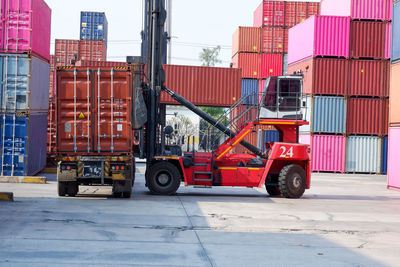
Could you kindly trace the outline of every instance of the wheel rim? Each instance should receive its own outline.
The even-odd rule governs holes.
[[[169,173],[162,172],[157,175],[157,179],[156,180],[158,185],[162,186],[164,187],[169,185],[172,179],[171,180],[171,175],[167,174]]]
[[[302,177],[297,173],[293,174],[292,177],[291,181],[292,181],[291,185],[293,189],[297,190],[301,188],[302,186]]]

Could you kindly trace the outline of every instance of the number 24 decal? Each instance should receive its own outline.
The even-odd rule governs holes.
[[[279,148],[283,151],[282,152],[280,156],[282,158],[293,158],[294,154],[293,151],[293,147],[291,147],[287,150],[288,149],[284,146],[282,146]]]

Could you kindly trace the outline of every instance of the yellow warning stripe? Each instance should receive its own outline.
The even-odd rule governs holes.
[[[259,122],[259,124],[272,125],[293,125],[296,123],[292,122]]]
[[[227,149],[221,154],[217,157],[217,161],[219,159],[229,151],[231,150],[233,146],[234,146],[243,140],[247,135],[247,134],[251,132],[251,130],[249,130],[245,132],[246,133],[242,135],[244,136],[242,136],[237,140],[233,143],[233,145],[228,147],[228,149]]]
[[[236,170],[239,168],[233,167],[220,167],[217,169],[222,170]]]

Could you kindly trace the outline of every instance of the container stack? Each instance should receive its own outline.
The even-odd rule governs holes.
[[[304,75],[304,90],[309,108],[307,113],[311,126],[301,128],[302,140],[310,141],[312,149],[312,170],[316,172],[381,173],[386,173],[386,165],[388,122],[388,96],[391,36],[391,0],[370,0],[366,1],[342,0],[339,5],[337,0],[322,0],[321,5],[321,15],[315,16],[292,28],[289,32],[288,74],[297,73]]]
[[[51,10],[43,0],[15,0],[11,1],[1,0],[0,50],[0,77],[1,81],[0,94],[0,176],[29,176],[40,172],[46,164],[46,139],[47,119],[49,103],[50,49]]]
[[[239,27],[233,36],[232,53],[232,67],[242,69],[242,97],[249,95],[253,95],[263,90],[265,85],[266,79],[271,76],[279,76],[287,73],[288,32],[290,28],[312,16],[319,13],[319,3],[313,2],[283,1],[262,1],[254,13],[253,27]],[[265,129],[266,133],[262,133],[263,129],[260,129],[259,132],[251,134],[253,135],[246,140],[256,146],[260,142],[259,138],[277,136],[269,133],[270,129]],[[247,152],[239,145],[234,152],[241,153]],[[248,101],[257,101],[256,99],[252,100]]]
[[[400,80],[400,1],[398,0],[394,2],[393,11],[392,53],[391,56],[392,60],[391,71],[390,100],[389,137],[388,173],[388,188],[396,189],[400,189],[400,168],[399,164],[400,152]]]

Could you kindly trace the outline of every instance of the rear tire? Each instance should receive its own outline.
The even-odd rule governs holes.
[[[58,181],[58,195],[61,196],[66,196],[67,192],[67,187],[65,182],[62,182]]]
[[[270,196],[274,197],[277,196],[281,196],[281,192],[279,186],[276,186],[266,185],[266,190]]]
[[[179,170],[171,163],[163,161],[150,166],[146,176],[147,184],[149,189],[152,194],[161,195],[174,195],[179,188],[181,181],[181,176]]]
[[[304,194],[306,187],[307,182],[306,177],[306,173],[304,169],[300,166],[296,164],[291,164],[283,167],[279,175],[279,188],[283,196],[287,198],[300,198]]]
[[[71,197],[75,197],[77,194],[79,190],[78,182],[67,182],[67,194]]]

